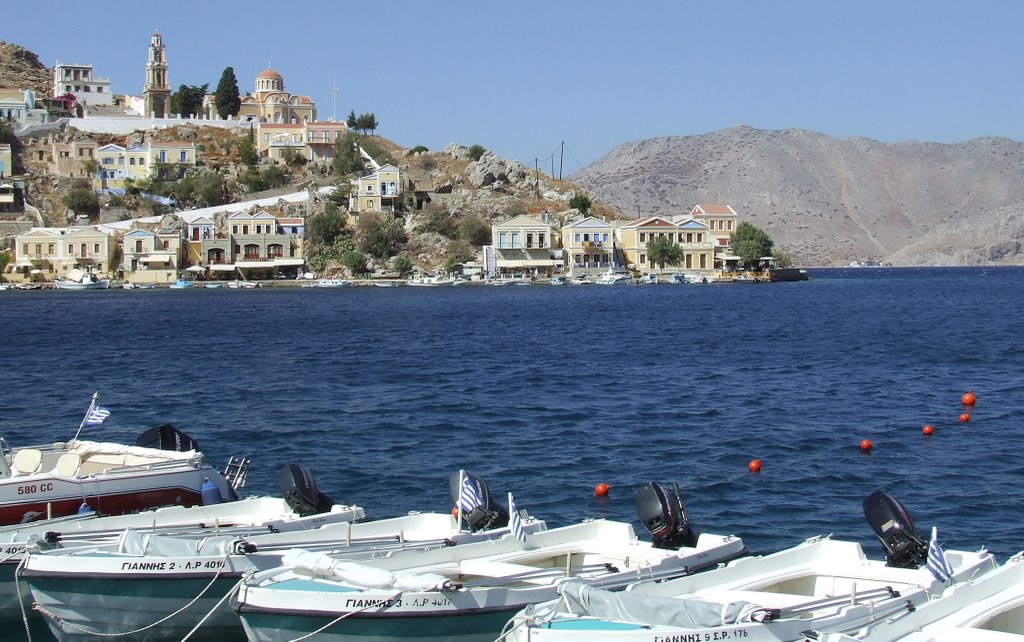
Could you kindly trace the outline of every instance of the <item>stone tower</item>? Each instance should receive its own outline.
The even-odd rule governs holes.
[[[167,64],[162,36],[158,33],[154,33],[151,38],[148,60],[146,66],[146,80],[143,93],[145,112],[144,117],[166,118],[169,104],[170,91],[167,80]]]

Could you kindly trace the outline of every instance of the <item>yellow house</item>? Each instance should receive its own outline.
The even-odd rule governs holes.
[[[178,273],[182,243],[182,232],[177,230],[153,232],[148,230],[137,228],[126,233],[123,238],[121,269],[126,280],[136,284],[172,284],[178,277]]]
[[[69,228],[33,228],[17,236],[15,243],[15,268],[29,279],[39,277],[45,280],[64,275],[70,270],[75,268],[96,274],[108,274],[116,248],[116,238],[93,227],[73,227]]]
[[[200,216],[191,220],[185,220],[185,264],[190,265],[202,264],[211,265],[218,263],[229,263],[230,247],[226,233],[218,235],[214,221],[204,216]],[[220,252],[215,252],[209,257],[204,252],[204,242],[216,239],[219,235],[225,240],[220,246]]]
[[[262,210],[232,213],[227,220],[232,247],[232,257],[235,268],[244,274],[272,276],[285,269],[289,271],[296,270],[304,264],[301,238],[296,234],[286,232],[274,215]]]
[[[92,178],[87,175],[84,165],[86,161],[96,159],[98,146],[95,141],[87,138],[64,143],[51,142],[51,162],[49,168],[50,173],[66,177],[75,177]]]
[[[683,249],[683,259],[678,267],[689,270],[702,271],[710,271],[713,267],[713,243],[706,225],[701,222],[690,219],[677,223],[662,217],[655,216],[636,220],[619,228],[619,241],[626,264],[632,269],[642,272],[658,271],[660,267],[649,260],[648,245],[653,239],[665,237]]]
[[[531,216],[521,215],[492,226],[492,242],[495,252],[495,272],[497,276],[514,275],[552,276],[562,263],[560,258],[556,258],[555,237],[556,231],[552,224]]]
[[[261,157],[271,160],[276,163],[283,163],[294,154],[298,154],[301,158],[306,156],[306,144],[304,138],[304,123],[259,123],[257,149]]]
[[[197,150],[195,144],[191,143],[171,142],[153,142],[146,145],[150,170],[152,176],[167,170],[168,174],[162,177],[166,178],[181,177],[188,168],[197,166]]]
[[[731,243],[731,238],[737,224],[738,216],[731,206],[724,204],[698,204],[690,212],[691,217],[706,224],[716,247],[729,247]]]
[[[612,224],[592,216],[588,216],[582,219],[570,222],[563,226],[561,237],[563,250],[570,274],[585,274],[592,270],[603,271],[612,266],[615,254],[615,231]]]
[[[393,212],[400,194],[400,170],[389,163],[377,169],[374,173],[358,179],[350,196],[350,211],[356,214],[366,212]]]
[[[344,136],[347,132],[347,125],[343,122],[327,121],[323,122],[306,122],[304,129],[306,158],[311,161],[331,162],[334,158],[334,147],[336,139]]]
[[[129,178],[136,180],[149,177],[150,171],[149,154],[145,147],[139,146],[132,146],[127,148],[114,144],[108,144],[98,148],[96,152],[96,159],[98,163],[98,180],[102,188],[124,187],[124,179]]]

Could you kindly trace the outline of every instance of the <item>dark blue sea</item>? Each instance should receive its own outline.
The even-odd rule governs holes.
[[[309,466],[327,495],[360,503],[371,517],[389,517],[415,510],[448,512],[447,478],[461,467],[481,473],[499,497],[512,490],[517,504],[556,526],[596,516],[632,521],[645,537],[634,510],[633,491],[648,480],[679,481],[691,520],[699,530],[741,535],[752,551],[770,552],[820,534],[857,539],[873,554],[882,553],[863,517],[861,499],[880,488],[902,500],[925,535],[936,524],[945,547],[989,548],[1002,558],[1024,548],[1024,467],[1020,453],[1024,406],[1024,268],[811,270],[811,281],[768,285],[282,289],[0,293],[4,347],[0,432],[13,445],[70,439],[96,390],[111,415],[104,425],[88,429],[87,438],[130,442],[146,427],[169,421],[196,438],[213,463],[241,454],[254,460],[246,492],[276,495],[279,469],[291,461]],[[971,389],[979,399],[967,423],[960,423],[961,395]],[[756,457],[764,463],[759,475],[748,472],[747,463]],[[612,487],[608,497],[593,496],[599,481]],[[867,455],[857,445],[866,437],[875,445]],[[925,423],[936,427],[933,437],[921,435]]]

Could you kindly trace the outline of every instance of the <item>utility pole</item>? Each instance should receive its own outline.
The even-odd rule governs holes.
[[[333,102],[332,109],[332,121],[336,122],[336,99],[338,90],[339,90],[336,84],[336,77],[332,82],[332,86],[331,90],[333,95],[332,98]]]
[[[540,195],[539,164],[539,159],[535,157],[535,167],[536,189],[536,196],[537,200],[540,200]]]
[[[564,156],[564,148],[565,144],[563,140],[561,143],[560,161],[559,170],[559,180],[562,180],[562,172]]]

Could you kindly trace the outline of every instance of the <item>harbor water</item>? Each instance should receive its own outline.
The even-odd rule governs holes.
[[[66,440],[73,436],[94,391],[111,414],[105,424],[86,428],[85,439],[131,442],[142,429],[169,421],[194,437],[214,464],[242,454],[253,459],[246,493],[277,493],[277,471],[289,462],[307,465],[326,494],[361,504],[372,518],[451,509],[446,480],[461,467],[483,474],[498,498],[513,491],[517,505],[557,526],[599,516],[635,522],[633,492],[646,481],[678,482],[695,529],[741,535],[752,551],[770,552],[825,533],[861,541],[874,556],[882,553],[863,517],[861,500],[878,488],[904,501],[922,534],[935,524],[945,548],[989,548],[1002,559],[1021,549],[1024,466],[1017,452],[1024,416],[1024,268],[813,270],[807,283],[712,285],[304,289],[296,288],[0,293],[5,342],[0,432],[11,445]],[[979,401],[962,423],[961,395],[971,389]],[[599,482],[610,485],[608,497],[593,496]],[[761,459],[761,473],[747,471],[751,459]],[[864,438],[874,443],[867,453],[857,447]],[[920,431],[926,423],[936,428],[929,438]]]

